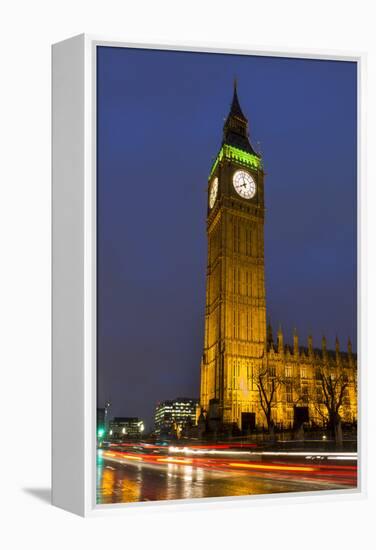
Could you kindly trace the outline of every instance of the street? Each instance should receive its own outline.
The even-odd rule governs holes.
[[[97,468],[97,504],[185,499],[211,497],[232,496],[355,488],[357,483],[357,468],[356,453],[346,453],[272,452],[262,452],[244,448],[237,450],[215,446],[211,448],[188,448],[170,447],[165,450],[147,448],[133,448],[99,449]]]

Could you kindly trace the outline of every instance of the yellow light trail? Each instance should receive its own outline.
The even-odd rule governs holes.
[[[191,464],[192,462],[191,460],[174,458],[159,458],[158,457],[157,462],[164,462],[180,464]]]
[[[240,463],[230,463],[229,465],[234,467],[238,467],[252,469],[270,470],[283,471],[306,471],[306,472],[315,470],[314,468],[306,467],[291,466],[263,465],[252,464]]]
[[[124,458],[132,460],[141,461],[142,461],[142,458],[138,456],[131,455],[120,453],[105,452],[104,455],[106,457],[114,457],[122,459]]]

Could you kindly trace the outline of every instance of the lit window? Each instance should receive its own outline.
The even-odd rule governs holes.
[[[287,378],[291,378],[293,373],[293,370],[291,366],[287,366],[285,369],[285,375]]]

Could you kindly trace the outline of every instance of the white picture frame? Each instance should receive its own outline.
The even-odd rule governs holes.
[[[364,169],[364,112],[364,77],[365,55],[360,53],[305,51],[278,51],[245,47],[241,49],[219,44],[164,44],[134,44],[82,34],[52,46],[52,214],[53,218],[52,289],[53,308],[52,315],[52,501],[54,505],[83,516],[129,511],[134,507],[220,506],[223,502],[232,506],[266,505],[271,497],[275,503],[317,499],[363,498],[366,493],[366,445],[365,436],[366,408],[364,387],[366,383],[365,334],[365,306],[361,289],[365,286],[364,218],[359,215],[365,202]],[[288,495],[268,495],[151,503],[96,505],[96,242],[96,47],[106,46],[236,54],[354,61],[358,68],[358,344],[358,406],[360,419],[358,433],[359,476],[357,489],[342,491],[326,491]]]

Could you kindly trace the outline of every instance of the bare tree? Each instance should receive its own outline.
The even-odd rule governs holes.
[[[282,382],[280,378],[276,374],[275,367],[269,366],[266,359],[266,361],[253,371],[253,384],[257,387],[259,398],[259,403],[264,414],[270,435],[274,437],[274,427],[275,429],[274,421],[272,417],[272,411],[276,404],[277,392]]]
[[[316,366],[316,395],[314,401],[317,412],[323,417],[334,436],[336,443],[342,445],[342,429],[341,424],[342,422],[341,411],[348,386],[348,378],[344,369],[339,366],[332,360],[326,360],[325,362]],[[317,388],[321,389],[321,395],[317,396]]]
[[[299,376],[290,379],[294,392],[294,404],[310,405],[317,413],[332,432],[337,444],[342,445],[342,429],[341,425],[342,419],[341,414],[348,385],[348,380],[346,372],[331,358],[327,357],[322,360],[318,361],[314,367],[315,375],[313,379],[303,379]]]

